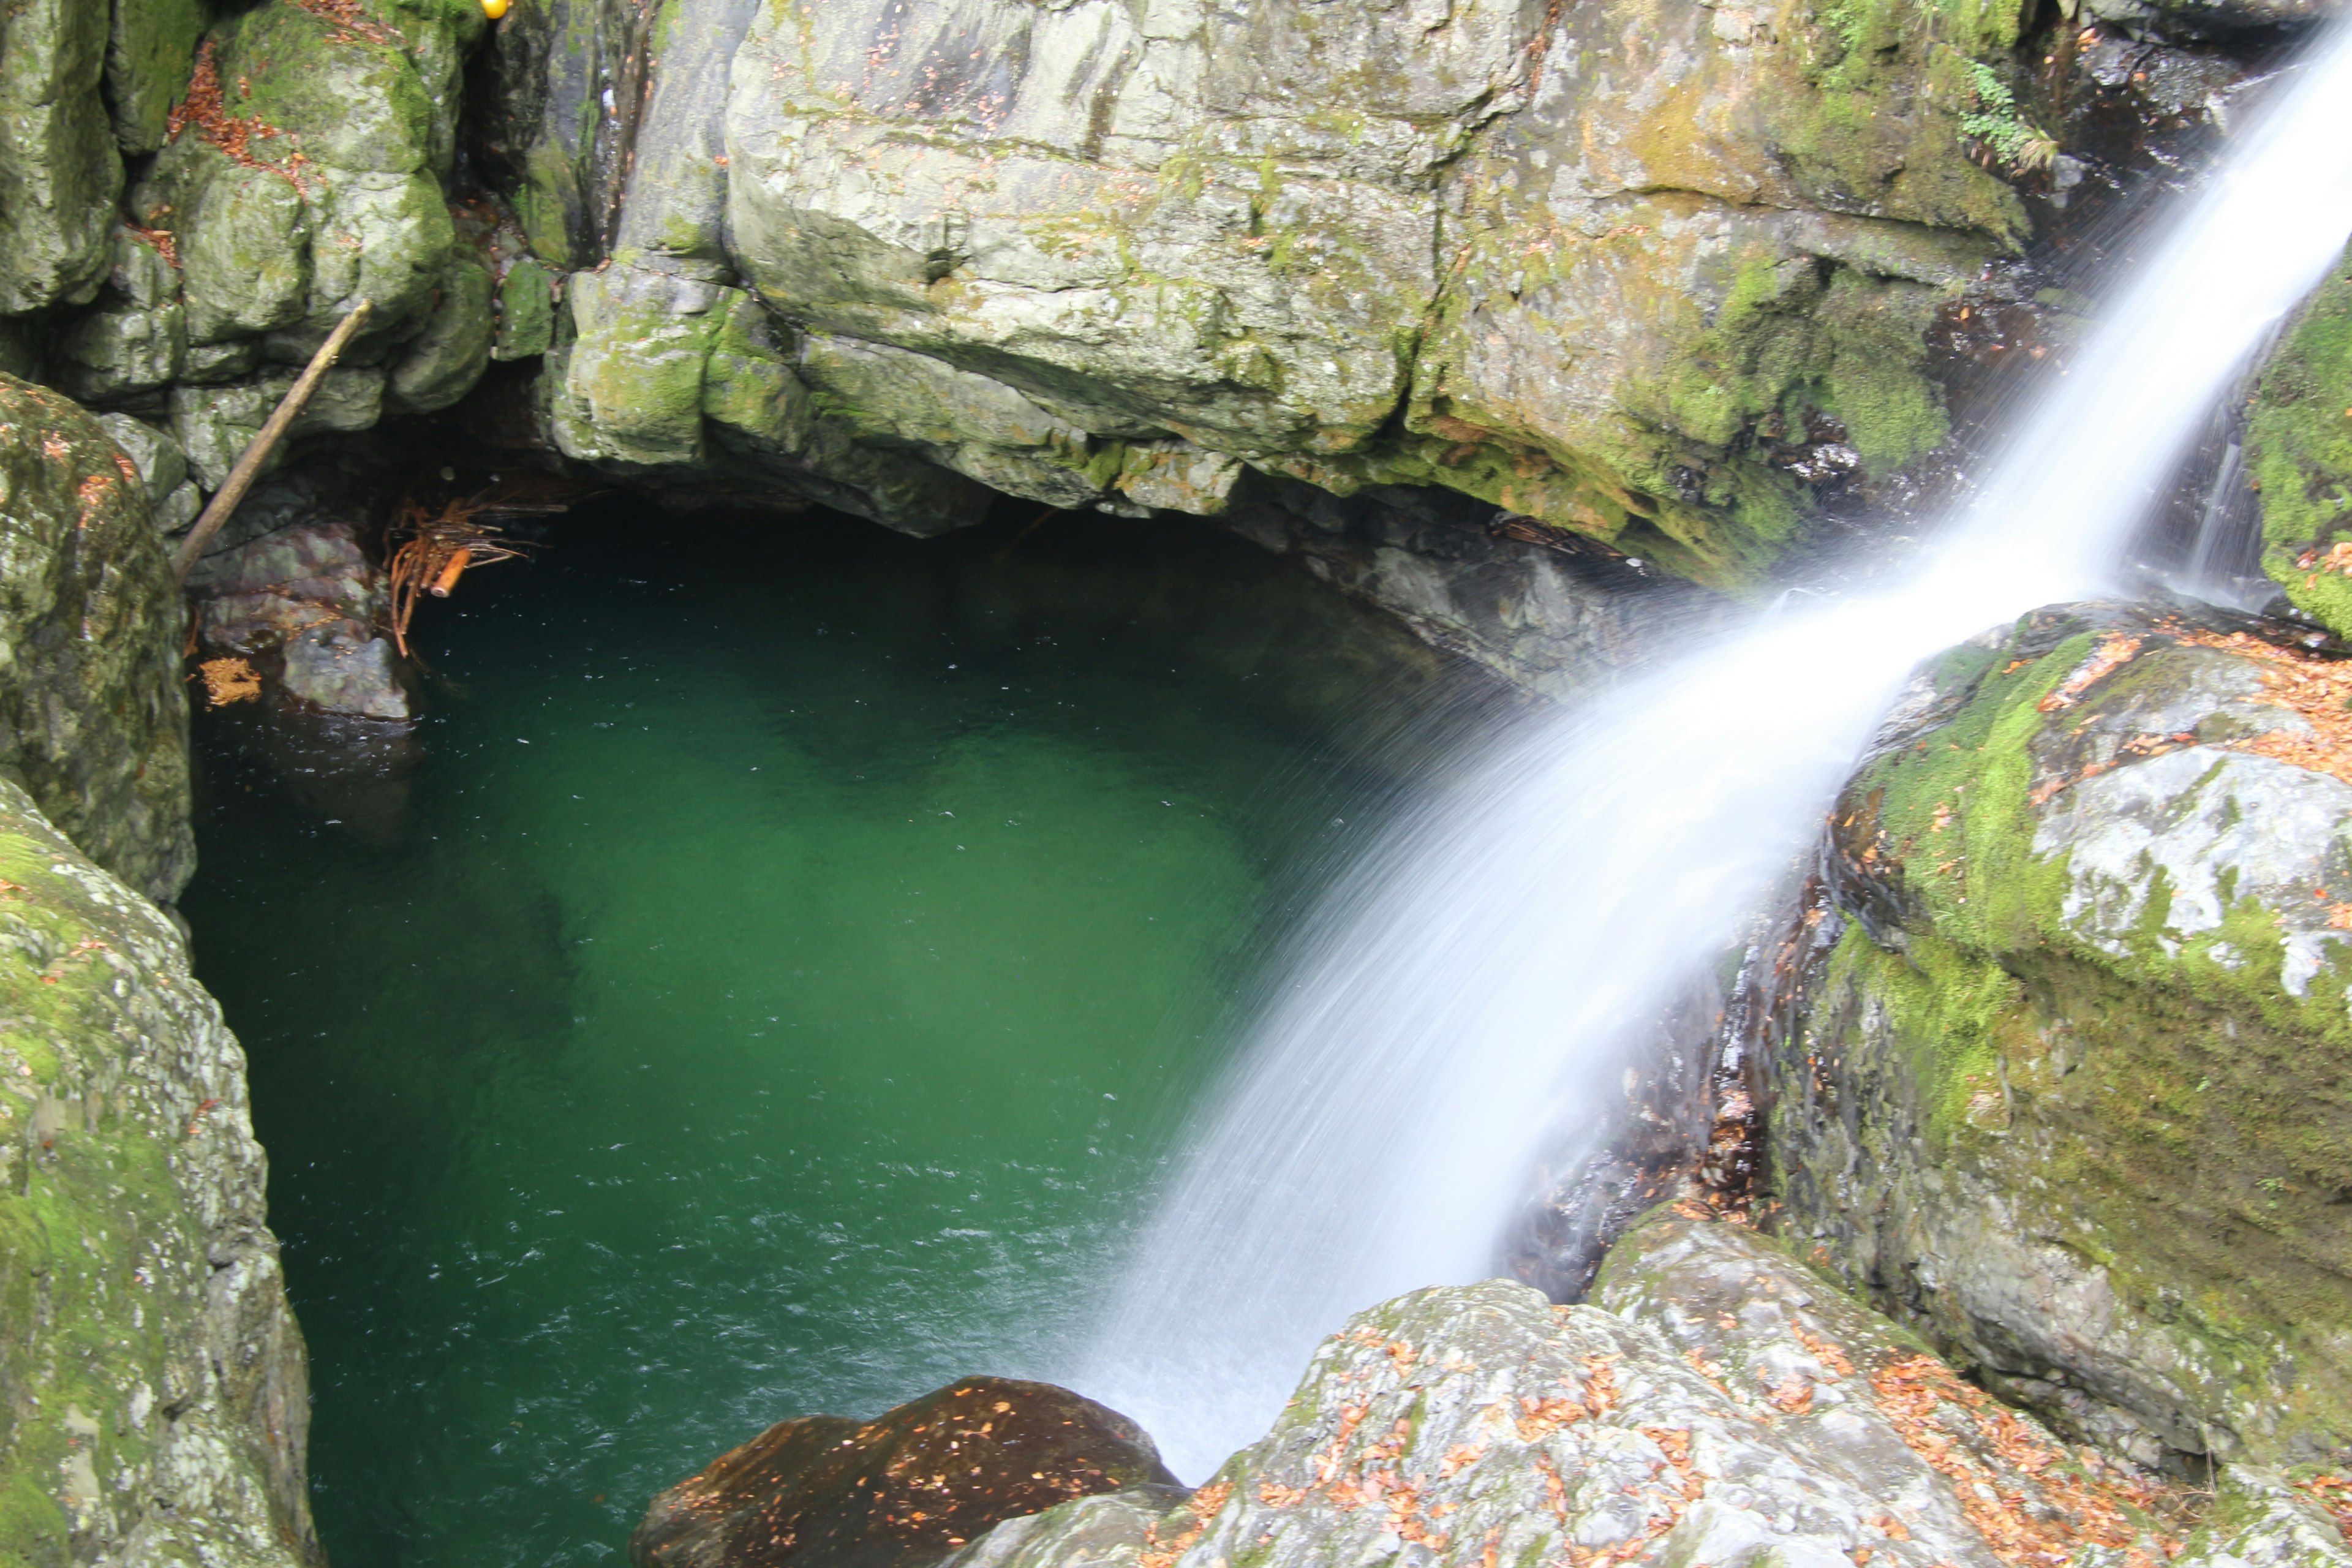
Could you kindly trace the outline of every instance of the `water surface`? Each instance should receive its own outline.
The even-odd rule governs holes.
[[[360,768],[242,710],[203,720],[202,873],[186,899],[201,971],[247,1045],[290,1290],[313,1354],[317,1515],[338,1568],[591,1563],[617,1557],[648,1496],[777,1418],[816,1411],[864,1415],[971,1371],[1027,1372],[1052,1362],[1127,1234],[1180,1118],[1216,1064],[1234,1006],[1326,860],[1371,828],[1416,772],[1398,736],[1466,688],[1403,635],[1237,541],[1204,531],[1085,518],[918,542],[832,516],[783,524],[672,520],[614,507],[556,524],[538,562],[475,573],[416,628],[436,668],[432,715],[411,749]]]

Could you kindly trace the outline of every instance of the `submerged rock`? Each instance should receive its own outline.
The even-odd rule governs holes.
[[[918,1568],[940,1561],[1001,1520],[1038,1512],[1074,1498],[1141,1490],[1163,1507],[1181,1492],[1146,1435],[1116,1412],[1053,1385],[986,1377],[961,1381],[863,1424],[839,1417],[810,1416],[781,1423],[656,1499],[629,1547],[637,1568],[738,1568],[792,1563],[805,1568]]]
[[[70,1563],[201,1563],[226,1568],[311,1568],[322,1560],[309,1518],[304,1452],[310,1407],[304,1352],[284,1293],[276,1242],[265,1226],[265,1159],[249,1125],[243,1055],[215,1005],[191,977],[183,937],[155,907],[95,865],[41,816],[21,788],[0,776],[0,1563],[53,1568]]]
[[[2341,1463],[2352,1446],[2352,664],[2287,643],[2153,611],[2091,605],[2042,611],[1942,658],[1920,675],[1834,814],[1828,867],[1836,910],[1808,912],[1814,960],[1791,1030],[1769,1060],[1771,1159],[1784,1227],[1999,1393],[2031,1404],[2068,1431],[2151,1463]]]
[[[236,531],[262,530],[207,552],[191,574],[189,585],[197,605],[199,639],[207,650],[261,660],[285,694],[322,713],[381,720],[408,720],[414,711],[392,644],[376,630],[387,610],[387,594],[383,574],[360,546],[356,524],[320,516],[327,492],[299,474],[256,495]]]

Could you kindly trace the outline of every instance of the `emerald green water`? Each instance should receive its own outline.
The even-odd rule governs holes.
[[[315,1508],[338,1568],[592,1563],[617,1558],[649,1495],[774,1420],[811,1411],[866,1415],[968,1372],[1036,1373],[1080,1317],[1185,1109],[1217,1063],[1228,1017],[1315,874],[1412,784],[1414,730],[1462,694],[1463,681],[1395,631],[1229,537],[1092,518],[918,543],[843,518],[782,525],[659,520],[613,509],[558,524],[538,563],[476,573],[417,628],[436,669],[433,713],[410,750],[359,753],[270,726],[250,707],[202,720],[201,873],[186,898],[200,971],[246,1043],[289,1289],[312,1351]]]

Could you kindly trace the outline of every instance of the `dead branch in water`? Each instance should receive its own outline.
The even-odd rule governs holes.
[[[482,521],[485,516],[562,511],[568,502],[500,501],[495,489],[446,502],[437,514],[414,500],[404,503],[386,536],[395,546],[389,563],[392,629],[396,647],[404,658],[411,652],[405,637],[420,595],[446,598],[468,566],[524,557],[530,547],[522,542],[505,539],[501,530]]]

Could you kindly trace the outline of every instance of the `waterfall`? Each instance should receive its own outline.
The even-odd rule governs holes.
[[[1698,646],[1587,706],[1524,723],[1462,785],[1402,822],[1325,897],[1233,1069],[1192,1131],[1084,1353],[1062,1378],[1141,1421],[1180,1474],[1197,1480],[1270,1425],[1317,1342],[1351,1312],[1412,1288],[1487,1277],[1539,1155],[1591,1137],[1626,1057],[1677,985],[1725,946],[1815,827],[1899,684],[1922,658],[2039,605],[2096,591],[2223,388],[2263,331],[2313,288],[2352,236],[2352,25],[2338,26],[2272,93],[2201,187],[2144,240],[2088,342],[2019,409],[1989,472],[1915,570],[1893,590],[1777,613]]]

